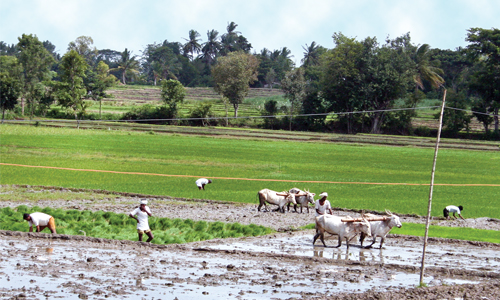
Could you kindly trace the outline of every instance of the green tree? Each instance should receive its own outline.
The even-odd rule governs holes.
[[[88,65],[83,57],[74,50],[69,50],[62,58],[60,66],[61,74],[61,81],[56,88],[56,97],[59,103],[62,107],[70,109],[73,111],[77,124],[77,128],[79,128],[80,122],[78,115],[83,115],[87,107],[84,101],[84,97],[87,93],[84,83],[85,72],[88,67]]]
[[[289,130],[292,131],[292,122],[293,116],[296,112],[300,111],[303,99],[305,95],[306,83],[303,72],[302,68],[297,68],[297,69],[290,71],[285,74],[285,78],[281,82],[282,89],[284,93],[290,104],[289,115]]]
[[[178,114],[178,104],[183,103],[186,93],[186,91],[184,87],[179,81],[170,79],[171,80],[162,80],[161,95],[162,99],[168,107],[172,118],[177,118]],[[175,125],[178,122],[174,122]]]
[[[364,52],[364,45],[353,38],[349,38],[340,33],[334,33],[333,38],[335,43],[335,47],[324,54],[321,63],[322,67],[320,83],[320,90],[328,106],[328,110],[340,113],[347,113],[339,115],[339,123],[345,125],[348,134],[354,133],[356,120],[354,115],[350,112],[361,110],[364,104],[360,88],[363,82],[363,75],[360,69]]]
[[[252,55],[240,51],[238,52],[230,52],[227,56],[219,58],[217,64],[212,69],[212,75],[215,85],[214,90],[222,96],[228,98],[235,110],[234,116],[237,117],[239,104],[241,104],[248,93],[249,89],[249,84],[257,80],[257,76],[258,60]]]
[[[201,40],[197,39],[201,36],[196,30],[190,30],[189,33],[189,38],[184,40],[188,41],[183,45],[183,50],[186,56],[190,58],[191,61],[194,60],[195,54],[198,54],[201,50],[201,46],[199,42]]]
[[[2,124],[4,121],[5,115],[5,111],[14,109],[18,102],[18,99],[21,93],[21,89],[22,85],[21,80],[21,73],[22,69],[16,57],[10,56],[0,56],[0,104],[2,111]]]
[[[97,62],[98,50],[93,45],[93,39],[89,36],[81,36],[76,39],[76,40],[69,43],[67,51],[74,50],[80,55],[85,58],[86,62],[90,65],[93,66]]]
[[[433,61],[431,59],[431,47],[427,44],[423,44],[415,50],[413,57],[415,64],[414,80],[415,84],[415,93],[419,89],[424,90],[424,80],[430,83],[432,87],[437,88],[444,85],[444,79],[440,76],[443,74],[443,70],[433,65]]]
[[[108,95],[105,92],[108,88],[113,86],[117,83],[117,78],[113,75],[109,74],[109,66],[103,61],[99,61],[95,69],[95,70],[89,70],[84,79],[85,86],[87,93],[87,97],[99,102],[99,118],[102,118],[101,111],[102,113],[102,99]]]
[[[139,73],[139,71],[140,65],[138,60],[136,60],[136,56],[131,56],[131,52],[126,48],[121,54],[121,58],[119,62],[118,63],[118,67],[116,68],[111,69],[111,71],[116,70],[117,70],[121,73],[122,81],[123,84],[126,84],[126,77],[129,76],[134,76]]]
[[[476,61],[478,65],[478,69],[475,73],[470,88],[479,95],[484,102],[482,106],[485,107],[488,112],[493,113],[494,125],[496,135],[500,137],[499,125],[500,93],[500,29],[493,28],[491,29],[472,28],[468,30],[468,34],[466,39],[470,44],[467,48],[470,57]]]
[[[18,47],[18,59],[23,68],[22,75],[23,88],[22,92],[27,104],[29,113],[31,119],[33,116],[36,108],[43,94],[41,94],[43,82],[50,80],[53,75],[50,68],[55,61],[51,54],[44,48],[43,43],[39,41],[37,37],[33,35],[27,35],[23,34],[18,40],[17,49]],[[22,113],[24,116],[24,102],[22,97],[21,104]]]
[[[319,64],[319,58],[322,52],[323,47],[319,45],[314,41],[308,46],[306,43],[306,47],[302,46],[304,50],[304,56],[302,60],[301,59],[302,65],[303,67],[307,67],[317,65]]]
[[[372,112],[368,113],[371,123],[371,133],[379,134],[386,114],[385,110],[393,108],[396,100],[400,98],[405,98],[407,91],[411,88],[412,79],[410,71],[413,65],[410,59],[405,53],[405,49],[395,46],[388,41],[383,47],[379,47],[375,39],[367,38],[363,43],[365,47],[365,54],[363,60],[362,72],[364,76],[361,91],[365,102],[364,107]]]
[[[154,85],[156,85],[158,79],[173,79],[177,80],[177,77],[182,69],[182,65],[179,61],[180,54],[175,53],[174,49],[178,51],[177,47],[165,40],[162,44],[149,44],[143,52],[143,69],[149,79],[153,81]]]
[[[218,31],[214,30],[210,30],[212,31],[207,31],[207,42],[203,43],[201,51],[202,53],[202,58],[206,63],[208,65],[212,65],[215,61],[218,55],[221,48],[221,44],[219,40],[219,35]]]

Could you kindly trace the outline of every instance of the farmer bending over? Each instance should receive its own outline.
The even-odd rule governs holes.
[[[36,232],[40,232],[46,228],[50,228],[48,229],[55,235],[56,231],[55,219],[51,216],[47,214],[39,212],[34,212],[36,213],[27,214],[26,212],[23,216],[23,219],[28,221],[29,223],[29,232],[33,232],[33,226],[37,227],[36,228]]]
[[[204,187],[207,183],[208,184],[212,183],[212,181],[208,179],[205,178],[201,178],[196,181],[196,185],[198,186],[199,190],[204,190]]]
[[[458,214],[462,220],[463,219],[464,219],[461,214],[462,209],[463,211],[463,206],[458,206],[449,205],[443,210],[444,218],[445,216],[448,221],[450,219],[449,214],[452,213],[454,218],[457,219],[456,215],[454,214]]]

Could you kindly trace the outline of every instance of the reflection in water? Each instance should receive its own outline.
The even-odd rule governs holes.
[[[314,250],[313,253],[314,256],[317,257],[323,257],[323,252],[325,251],[321,250]]]
[[[343,250],[339,249],[332,249],[332,260],[342,260],[365,261],[371,261],[384,263],[384,258],[382,250],[367,249],[361,248],[358,253],[355,248],[353,252],[352,249],[347,249]],[[325,251],[330,251],[328,250],[332,248],[314,247],[313,250],[313,257],[325,257]]]

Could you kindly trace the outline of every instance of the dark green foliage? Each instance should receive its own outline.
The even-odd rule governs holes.
[[[56,220],[57,232],[61,234],[74,235],[82,235],[84,231],[87,236],[112,239],[125,239],[136,240],[136,221],[127,215],[101,211],[94,212],[88,211],[54,209],[46,207],[42,209],[38,207],[29,208],[22,204],[15,209],[8,207],[0,209],[0,230],[23,231],[28,231],[28,223],[23,220],[23,214],[39,211],[52,215]],[[148,222],[156,238],[152,241],[157,244],[183,243],[207,240],[217,238],[251,236],[265,235],[273,231],[269,228],[255,225],[227,224],[220,222],[212,222],[175,219],[151,217]]]
[[[150,104],[147,104],[133,109],[129,112],[125,113],[121,119],[124,120],[151,120],[147,123],[161,124],[165,123],[165,121],[150,121],[152,120],[165,119],[169,119],[173,118],[173,114],[168,108],[164,106],[160,106],[156,107]]]

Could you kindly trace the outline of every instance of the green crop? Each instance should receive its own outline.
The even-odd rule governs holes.
[[[29,227],[28,223],[22,219],[24,213],[41,212],[47,213],[55,218],[57,233],[71,235],[84,235],[100,238],[124,240],[137,240],[136,226],[137,222],[127,215],[101,211],[94,212],[88,211],[68,210],[34,207],[30,208],[25,205],[21,205],[14,209],[7,207],[0,209],[0,230],[23,231],[28,231]],[[151,217],[149,223],[155,237],[152,242],[158,244],[184,243],[221,238],[265,235],[274,231],[270,228],[254,225],[244,225],[237,223],[212,222]]]
[[[388,209],[395,213],[425,215],[427,211],[430,176],[434,151],[430,148],[375,146],[313,142],[237,139],[197,136],[186,136],[166,134],[152,135],[142,132],[83,130],[1,125],[0,163],[67,168],[74,170],[37,168],[1,165],[1,184],[20,184],[93,189],[187,198],[197,198],[258,204],[257,192],[264,188],[281,191],[296,187],[309,190],[317,194],[326,190],[333,207],[353,209],[382,211]],[[432,216],[440,216],[444,207],[451,204],[464,206],[464,216],[468,218],[487,217],[500,218],[500,155],[494,151],[480,151],[453,149],[440,149],[437,163],[432,211]],[[215,179],[204,191],[199,191],[193,182],[200,176]],[[473,187],[466,184],[480,184]]]

